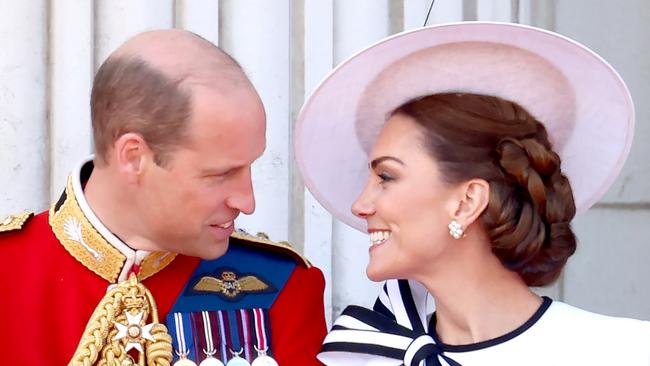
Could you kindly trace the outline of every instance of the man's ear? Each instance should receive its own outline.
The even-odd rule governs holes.
[[[487,207],[489,200],[490,190],[489,183],[482,179],[472,179],[457,186],[457,197],[459,198],[452,218],[462,225],[463,228],[467,228],[477,220]]]
[[[129,132],[122,135],[114,142],[113,147],[114,158],[120,174],[124,175],[129,183],[138,183],[141,176],[149,163],[153,161],[152,153],[142,136],[136,133]]]

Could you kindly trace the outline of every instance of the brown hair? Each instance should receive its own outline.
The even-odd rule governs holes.
[[[96,155],[100,163],[106,163],[106,155],[113,142],[124,133],[133,132],[140,134],[154,154],[155,162],[163,167],[168,161],[170,153],[177,147],[186,142],[188,125],[187,121],[191,113],[191,94],[179,85],[182,80],[173,80],[150,66],[144,61],[136,57],[110,57],[99,69],[94,80],[91,96],[91,115]]]
[[[545,127],[523,108],[515,103],[497,97],[471,94],[448,93],[427,96],[406,103],[393,112],[410,116],[423,128],[426,147],[439,164],[447,183],[454,184],[474,178],[486,179],[490,187],[489,204],[479,219],[492,242],[492,250],[506,268],[517,272],[529,286],[543,286],[551,283],[558,277],[568,258],[575,252],[576,240],[569,223],[575,214],[575,204],[568,179],[561,173],[559,156],[553,151]]]

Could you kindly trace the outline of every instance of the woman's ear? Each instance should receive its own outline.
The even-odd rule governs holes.
[[[486,209],[489,202],[490,188],[488,182],[482,179],[472,179],[463,183],[458,186],[458,197],[460,197],[456,209],[452,218],[462,225],[462,227],[466,228],[476,221],[484,211]]]

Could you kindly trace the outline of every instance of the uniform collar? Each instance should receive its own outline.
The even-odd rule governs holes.
[[[108,281],[114,283],[126,280],[130,272],[137,272],[139,280],[150,277],[170,264],[177,254],[168,252],[153,252],[132,249],[109,230],[97,217],[88,204],[84,195],[83,186],[88,179],[94,167],[92,156],[78,164],[69,177],[65,190],[58,201],[50,208],[49,222],[55,235],[67,251],[81,263],[89,269]]]

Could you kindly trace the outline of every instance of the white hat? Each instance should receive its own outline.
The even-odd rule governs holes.
[[[562,158],[562,169],[572,185],[577,211],[582,213],[602,197],[620,171],[629,152],[633,134],[634,110],[630,94],[622,79],[608,63],[588,48],[566,37],[541,29],[517,24],[484,22],[463,22],[431,26],[397,34],[370,46],[343,62],[324,79],[306,102],[298,118],[295,135],[295,153],[305,184],[319,202],[337,218],[352,227],[365,231],[367,223],[351,214],[351,205],[361,192],[368,176],[368,154],[381,128],[393,110],[413,98],[437,93],[461,92],[496,96],[518,103],[545,125],[554,149]]]

